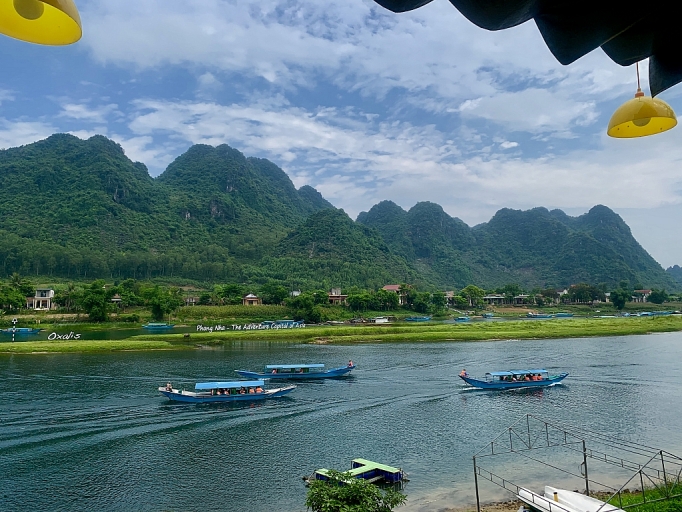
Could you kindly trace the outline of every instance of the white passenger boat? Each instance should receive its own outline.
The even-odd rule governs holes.
[[[586,495],[577,492],[546,486],[543,496],[524,488],[520,488],[517,497],[533,509],[542,512],[624,512],[622,509]]]

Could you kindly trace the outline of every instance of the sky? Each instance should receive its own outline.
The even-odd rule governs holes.
[[[194,144],[228,144],[246,155],[270,159],[286,171],[296,186],[311,185],[352,217],[387,198],[408,209],[420,201],[432,201],[471,226],[488,220],[499,209],[559,208],[574,216],[600,203],[620,213],[644,248],[665,267],[682,263],[682,165],[682,128],[644,139],[610,139],[605,132],[611,113],[637,90],[635,68],[617,66],[599,49],[564,67],[553,58],[532,21],[508,30],[490,33],[470,23],[446,0],[437,0],[410,13],[394,14],[370,0],[110,0],[77,0],[85,32],[82,41],[67,47],[36,46],[0,36],[0,149],[27,144],[59,131],[85,138],[100,133],[119,142],[130,159],[144,163],[153,177],[161,174],[168,164]],[[682,114],[682,84],[659,95]],[[644,90],[648,90],[646,60],[641,65]]]

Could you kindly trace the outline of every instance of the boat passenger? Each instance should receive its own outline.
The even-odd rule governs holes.
[[[239,394],[246,394],[246,389],[243,387],[241,387],[239,391]]]
[[[354,365],[353,361],[351,360],[349,360],[348,365],[348,367],[353,367]]]
[[[166,391],[173,391],[171,382],[168,382],[166,385]]]
[[[262,387],[258,386],[255,391],[257,393],[262,393],[263,391]]]
[[[249,394],[254,394],[255,392],[254,388],[252,387],[250,387],[248,391]]]
[[[460,377],[468,377],[469,375],[465,368],[459,373]]]
[[[526,374],[524,378],[524,381],[530,381],[531,379],[530,380],[530,375],[528,374]]]
[[[277,369],[275,369],[277,368],[273,369],[271,373],[274,374],[278,373],[277,372]]]

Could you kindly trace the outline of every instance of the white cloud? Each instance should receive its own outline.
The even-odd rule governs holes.
[[[520,145],[516,142],[510,141],[503,141],[500,143],[500,147],[504,149],[510,149],[518,146]]]
[[[0,89],[0,104],[1,106],[3,102],[9,101],[13,101],[15,100],[15,96],[13,92],[8,90]]]
[[[51,125],[47,123],[39,121],[29,121],[19,120],[11,121],[4,118],[0,118],[0,148],[7,148],[25,145],[46,138],[51,135],[57,130]]]
[[[101,105],[96,107],[92,107],[83,103],[72,103],[66,102],[61,105],[61,111],[58,116],[74,119],[82,122],[105,124],[108,118],[111,114],[116,114],[121,115],[118,109],[118,105],[114,104]]]

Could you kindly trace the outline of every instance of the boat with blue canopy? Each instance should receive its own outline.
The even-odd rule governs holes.
[[[187,391],[173,388],[170,382],[164,387],[158,387],[159,392],[171,400],[192,403],[217,403],[239,401],[252,401],[283,396],[295,389],[293,385],[280,388],[264,389],[264,380],[255,380],[251,381],[227,381],[201,382],[195,384],[195,391]]]
[[[267,365],[264,372],[257,372],[245,370],[235,370],[239,375],[245,378],[264,379],[316,379],[340,377],[348,374],[356,367],[350,360],[348,365],[323,371],[325,364],[289,364]]]
[[[561,373],[557,375],[550,375],[546,369],[531,369],[527,370],[521,370],[499,371],[486,373],[484,379],[477,379],[470,377],[464,372],[459,375],[461,379],[471,386],[480,389],[515,389],[519,388],[551,386],[559,383],[568,376],[568,373]]]
[[[414,316],[412,317],[407,317],[406,316],[405,321],[410,322],[426,322],[431,320],[433,318],[430,316]]]

